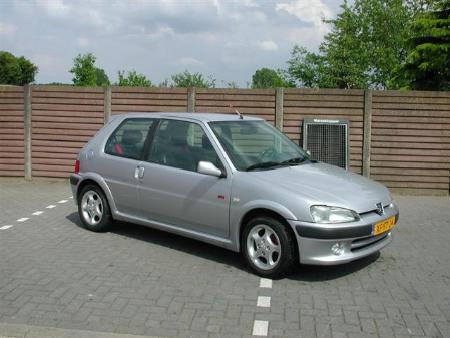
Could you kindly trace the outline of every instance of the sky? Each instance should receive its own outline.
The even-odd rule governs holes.
[[[226,87],[227,83],[233,81],[245,88],[256,70],[263,67],[278,69],[284,68],[295,43],[316,51],[329,27],[322,22],[322,18],[334,18],[339,11],[341,0],[130,0],[0,0],[0,50],[5,50],[17,56],[25,56],[39,67],[36,83],[62,82],[71,83],[72,76],[69,72],[75,55],[91,52],[97,57],[96,66],[104,69],[112,82],[117,81],[117,70],[135,70],[147,76],[156,85],[173,74],[188,70],[216,78],[216,87]]]

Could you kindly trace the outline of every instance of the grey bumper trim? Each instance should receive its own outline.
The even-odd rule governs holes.
[[[70,184],[76,186],[78,183],[80,179],[80,178],[74,175],[71,175],[70,178]]]
[[[368,225],[348,227],[326,228],[322,228],[319,226],[315,226],[313,227],[301,225],[296,225],[296,230],[298,235],[302,237],[308,238],[321,239],[339,239],[354,238],[368,236],[372,235],[372,224],[368,224]]]

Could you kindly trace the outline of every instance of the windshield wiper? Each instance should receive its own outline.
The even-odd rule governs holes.
[[[268,168],[282,165],[282,163],[273,161],[269,161],[265,162],[261,162],[253,164],[246,168],[246,171],[251,171],[255,169],[264,168]]]
[[[307,160],[307,158],[305,157],[295,157],[281,162],[281,164],[299,164]]]

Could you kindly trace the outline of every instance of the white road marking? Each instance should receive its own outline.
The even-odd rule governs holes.
[[[45,208],[50,209],[57,207],[54,205],[50,205]]]
[[[272,281],[271,279],[261,278],[260,283],[260,288],[272,288]]]
[[[271,297],[265,296],[258,296],[257,302],[257,306],[260,307],[270,307],[271,305]]]
[[[42,214],[45,212],[41,211],[37,211],[31,214],[37,216]]]
[[[254,322],[253,331],[252,335],[261,336],[267,336],[268,334],[268,330],[269,322],[267,321],[255,320]]]
[[[61,200],[56,203],[62,204],[67,202],[67,200]]]
[[[72,199],[73,199],[73,196],[71,196],[67,198]]]
[[[0,226],[0,230],[6,230],[14,226],[10,225],[6,225],[1,227]]]
[[[16,222],[24,222],[28,220],[29,218],[24,217],[24,218],[17,219]]]

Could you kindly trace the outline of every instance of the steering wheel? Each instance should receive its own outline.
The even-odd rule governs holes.
[[[269,147],[258,154],[258,158],[259,157],[263,159],[266,157],[271,156],[272,156],[276,153],[276,149],[273,147]]]

